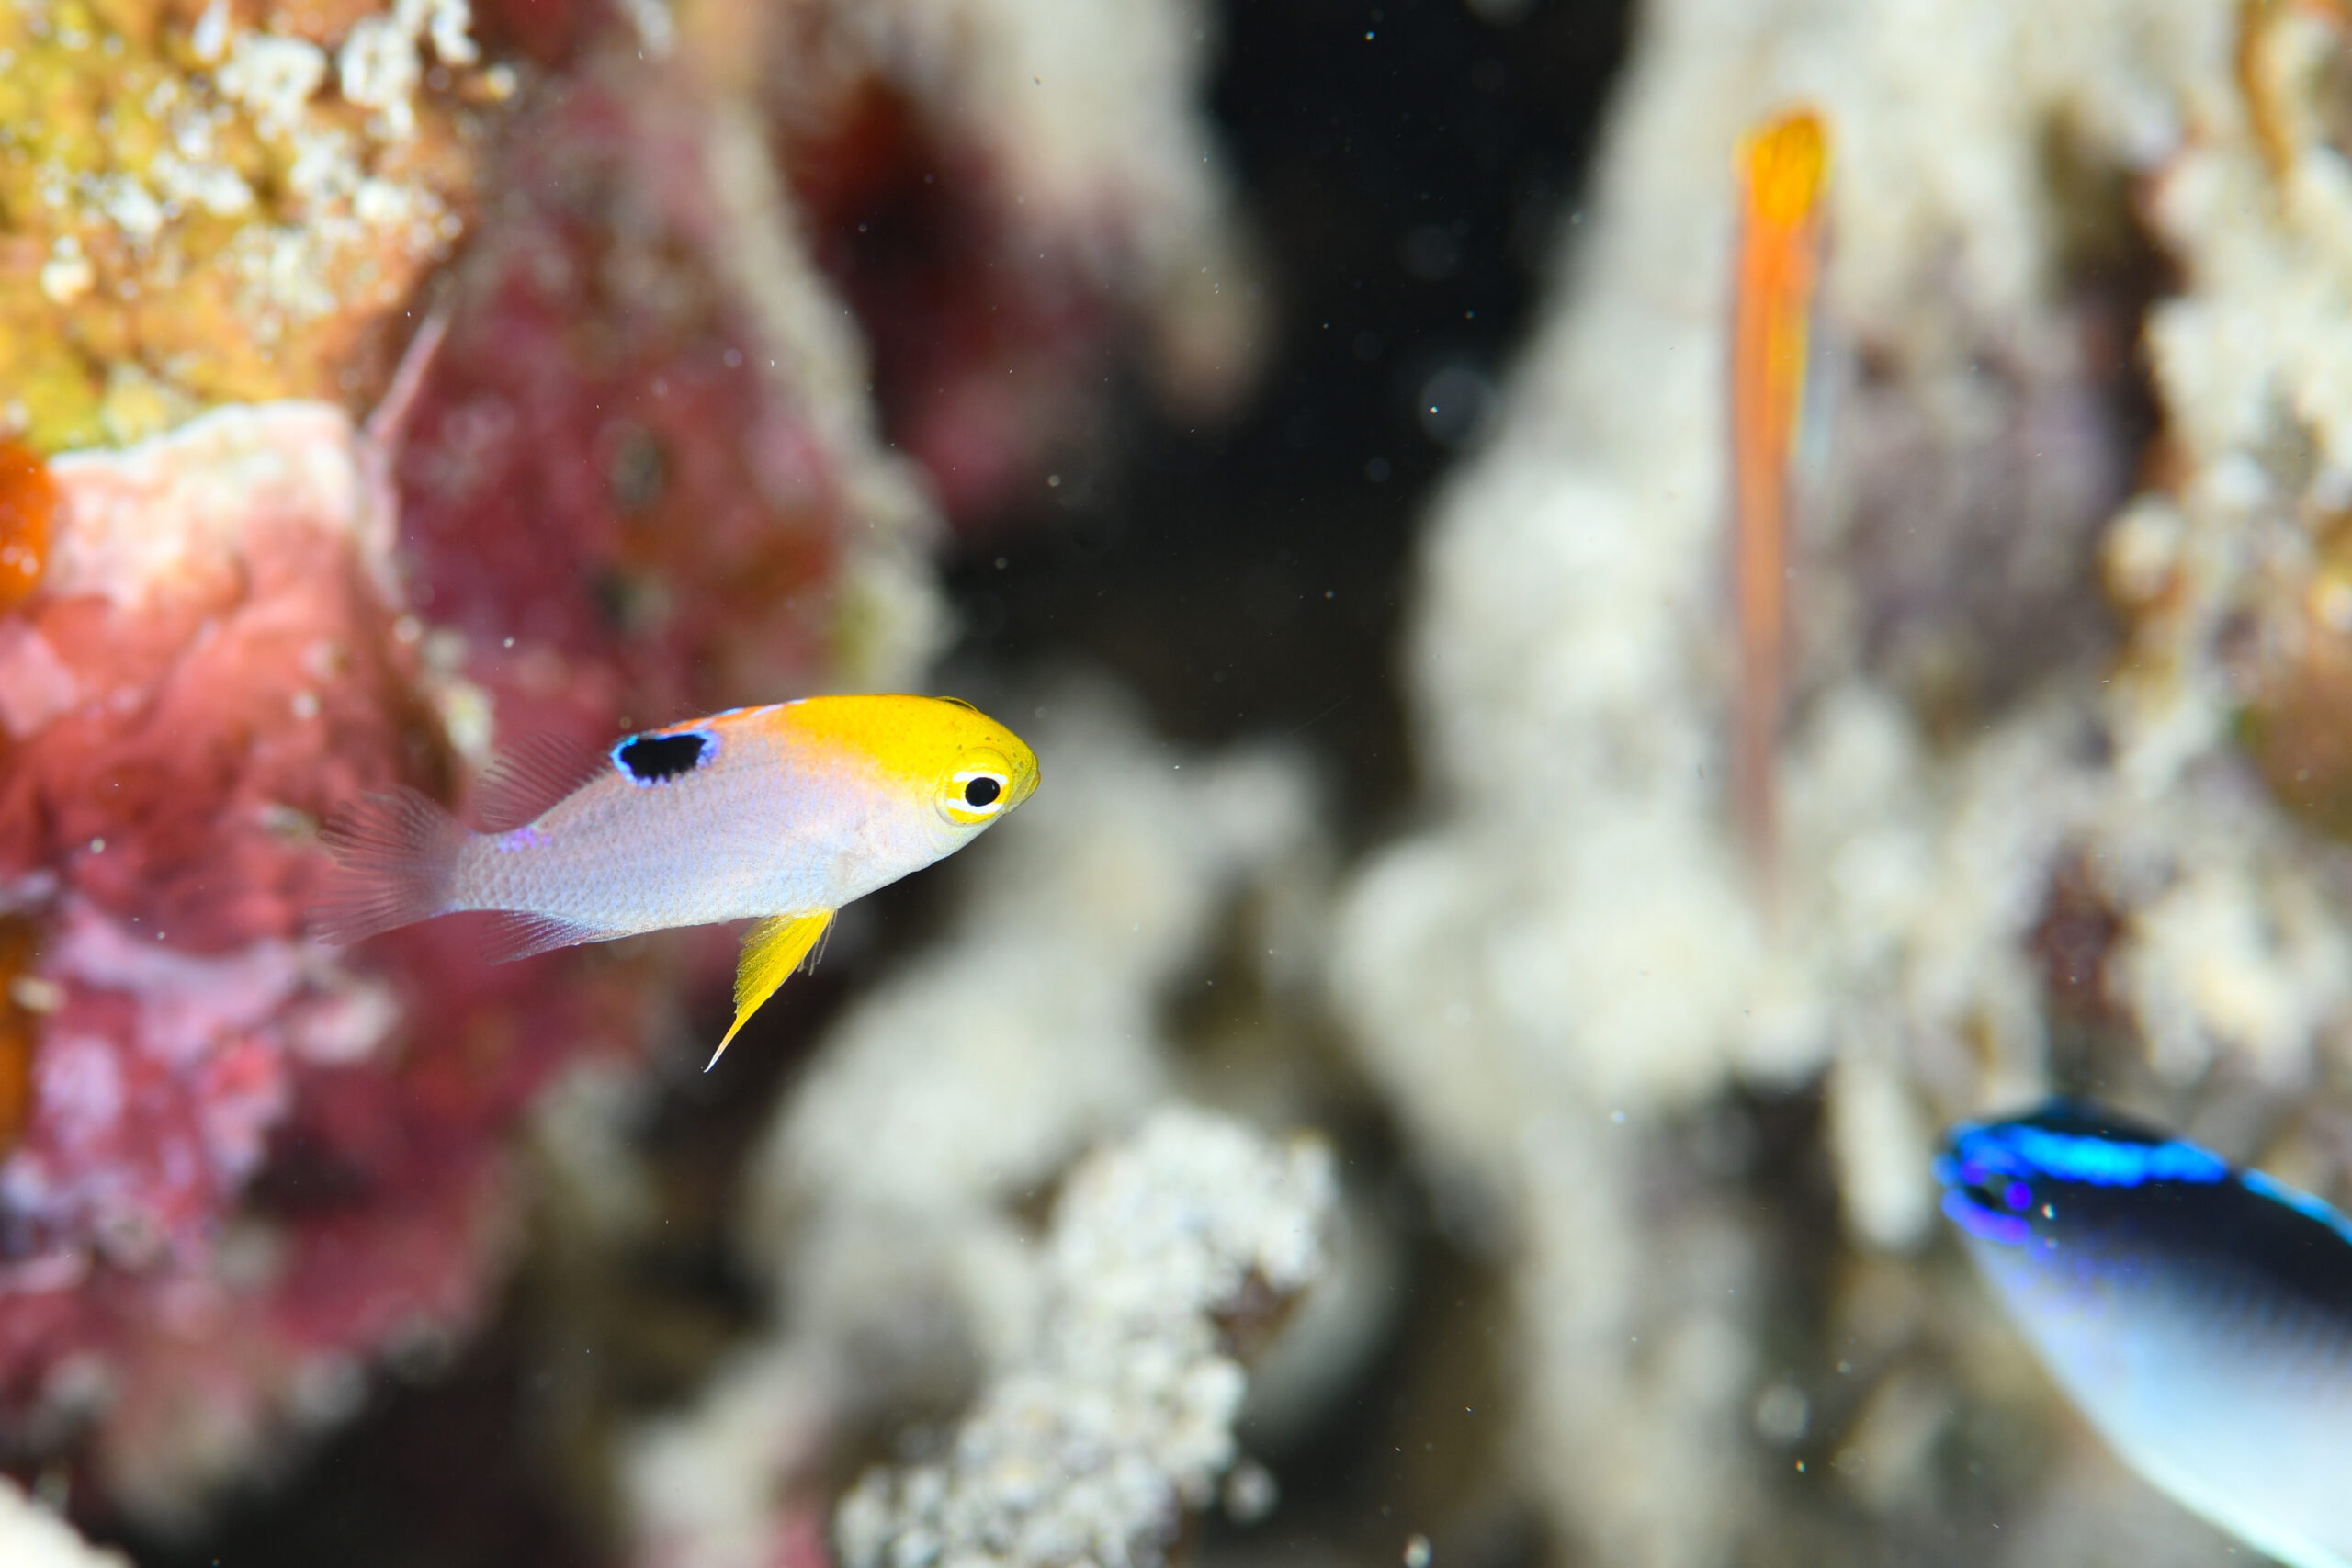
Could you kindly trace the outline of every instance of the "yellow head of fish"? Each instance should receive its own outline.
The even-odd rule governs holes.
[[[958,699],[887,694],[816,697],[743,713],[738,721],[774,728],[808,763],[811,754],[858,781],[850,791],[868,803],[857,845],[839,845],[863,879],[877,886],[953,852],[1030,796],[1040,780],[1035,750],[1004,727]],[[825,907],[763,919],[746,934],[737,973],[737,1017],[718,1047],[720,1054],[749,1018],[793,970],[808,961],[831,919],[832,908]]]
[[[910,798],[929,803],[950,836],[958,839],[990,823],[1027,799],[1040,781],[1035,750],[1003,726],[960,700],[910,695],[849,695],[808,698],[776,710],[779,721],[799,735],[857,759],[882,781]]]

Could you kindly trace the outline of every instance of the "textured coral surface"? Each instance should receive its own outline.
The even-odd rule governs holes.
[[[1530,346],[1496,444],[1459,476],[1433,515],[1409,666],[1424,752],[1450,797],[1443,818],[1375,857],[1345,900],[1332,975],[1356,1037],[1431,1164],[1516,1226],[1524,1477],[1563,1538],[1600,1562],[1731,1562],[1824,1506],[1743,1433],[1761,1387],[1789,1390],[1762,1447],[1835,1462],[1841,1502],[1896,1539],[1937,1517],[1975,1550],[2033,1562],[2035,1547],[1994,1539],[1987,1418],[1967,1427],[1963,1400],[2020,1410],[2010,1347],[1970,1342],[1964,1281],[1860,1264],[1801,1282],[1778,1275],[1717,1194],[1656,1178],[1681,1124],[1819,1083],[1819,1140],[1855,1250],[1911,1254],[1934,1238],[1936,1129],[2061,1087],[2276,1138],[2272,1157],[2307,1168],[2329,1140],[2298,1127],[2298,1096],[2338,1067],[2352,1008],[2343,852],[2295,818],[2324,821],[2339,718],[2324,718],[2343,378],[2342,159],[2319,129],[2332,89],[2315,65],[2265,75],[2267,51],[2334,49],[2335,21],[2155,4],[2043,8],[1721,7],[1702,1],[1651,6],[1555,312]],[[1818,105],[1837,148],[1823,370],[1838,382],[1821,479],[1791,549],[1798,699],[1781,746],[1779,884],[1758,879],[1730,830],[1722,786],[1733,646],[1723,624],[1723,313],[1733,149],[1747,128],[1796,101]],[[1797,1332],[1821,1335],[1856,1392],[1772,1380]],[[1773,1297],[1818,1290],[1830,1315],[1800,1330]],[[2124,356],[2145,308],[2144,384]]]
[[[1939,1127],[2060,1089],[2114,1100],[2325,1196],[2344,1195],[2352,1019],[2352,76],[2334,6],[2026,0],[1400,0],[1346,16],[1309,0],[349,0],[292,12],[208,0],[0,0],[0,1552],[82,1553],[40,1510],[61,1508],[150,1563],[857,1568],[1817,1563],[2218,1564],[2233,1548],[2127,1471],[2067,1408],[1943,1235],[1929,1158]],[[678,933],[492,968],[461,919],[337,951],[305,937],[324,818],[396,781],[462,807],[501,747],[537,731],[577,739],[830,687],[966,694],[1037,745],[1042,792],[970,854],[845,912],[824,959],[705,1077],[732,932]],[[1730,743],[1751,665],[1731,603],[1730,333],[1743,139],[1802,106],[1832,150],[1782,572],[1792,609],[1768,830],[1735,827]]]
[[[998,124],[990,106],[1025,58],[1015,9],[875,17],[855,7],[499,7],[479,20],[458,0],[263,13],[219,0],[204,7],[27,4],[0,10],[0,1448],[24,1464],[66,1463],[90,1511],[156,1525],[198,1519],[226,1483],[276,1473],[295,1433],[330,1428],[362,1404],[377,1358],[430,1366],[482,1317],[519,1231],[514,1133],[548,1085],[588,1060],[641,1060],[717,990],[724,933],[490,968],[463,921],[335,953],[306,937],[322,823],[364,793],[401,783],[458,803],[498,745],[543,731],[599,743],[625,728],[821,688],[910,684],[942,629],[929,564],[941,502],[975,512],[1035,474],[1125,313],[1153,310],[1166,270],[1217,231],[1217,181],[1197,149],[1174,9],[1145,36],[1137,129],[1065,169],[1057,126]],[[886,99],[922,145],[956,148],[954,203],[905,206],[947,246],[913,272],[860,269],[852,238],[927,155],[869,131],[862,104]],[[947,36],[981,40],[992,72],[940,73]],[[975,394],[1010,361],[1035,367],[1015,400]],[[933,378],[965,385],[953,418],[923,412]],[[900,367],[875,390],[868,324]],[[932,432],[890,451],[886,425]]]
[[[5,626],[8,735],[6,885],[40,935],[11,997],[37,1017],[28,1108],[0,1182],[8,1214],[6,1286],[0,1310],[12,1427],[20,1441],[50,1442],[96,1415],[104,1474],[126,1498],[157,1509],[193,1502],[192,1486],[244,1467],[273,1427],[305,1410],[330,1417],[357,1393],[355,1361],[401,1333],[439,1331],[478,1309],[482,1265],[502,1217],[495,1134],[563,1054],[630,1032],[575,988],[551,989],[547,966],[462,971],[432,987],[430,1035],[413,1032],[422,982],[464,948],[444,932],[421,933],[391,965],[350,966],[302,940],[305,901],[321,866],[311,840],[318,818],[353,793],[401,779],[446,788],[447,752],[413,682],[416,635],[384,603],[390,497],[358,433],[330,405],[221,410],[139,448],[61,459],[51,468],[67,517],[38,600]]]
[[[842,1500],[836,1526],[842,1561],[853,1568],[910,1568],[938,1561],[1046,1565],[1083,1562],[1159,1563],[1179,1534],[1184,1508],[1203,1508],[1238,1453],[1231,1428],[1241,1409],[1247,1375],[1227,1349],[1243,1319],[1278,1314],[1325,1271],[1337,1190],[1327,1150],[1267,1148],[1237,1125],[1191,1112],[1162,1111],[1123,1145],[1073,1169],[1052,1223],[1034,1349],[979,1395],[942,1462],[868,1474]]]
[[[304,395],[356,402],[381,378],[383,318],[449,250],[461,230],[478,133],[464,103],[511,92],[512,73],[482,74],[464,0],[403,4],[386,15],[325,7],[269,28],[219,0],[200,16],[173,5],[12,5],[0,17],[0,372],[7,421],[45,451],[148,434],[205,405]]]

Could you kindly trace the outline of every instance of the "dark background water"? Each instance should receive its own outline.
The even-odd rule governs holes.
[[[1396,667],[1415,527],[1433,480],[1477,438],[1477,405],[1506,376],[1568,216],[1628,21],[1623,0],[1563,0],[1498,18],[1454,0],[1226,0],[1213,108],[1268,270],[1270,352],[1255,392],[1221,427],[1172,424],[1138,386],[1117,390],[1110,440],[944,563],[964,632],[950,665],[1016,674],[1081,667],[1107,672],[1137,692],[1159,729],[1191,741],[1292,736],[1323,761],[1343,841],[1360,845],[1393,824],[1414,791]],[[624,1262],[599,1312],[568,1311],[579,1285],[535,1247],[496,1322],[451,1365],[410,1383],[380,1379],[366,1412],[267,1495],[243,1498],[200,1540],[128,1542],[145,1568],[585,1568],[612,1561],[580,1484],[605,1420],[673,1405],[690,1395],[714,1348],[753,1325],[759,1305],[728,1261],[724,1224],[736,1166],[788,1063],[780,1054],[717,1091],[705,1080],[674,1086],[642,1130],[674,1224],[655,1254]],[[1391,1383],[1394,1356],[1373,1366],[1354,1398],[1281,1460],[1281,1540],[1332,1530],[1386,1485],[1385,1424],[1409,1393]],[[777,999],[775,1030],[808,1039],[848,989],[840,965]],[[1451,1287],[1399,1314],[1405,1341],[1431,1315],[1466,1309]],[[1529,1545],[1505,1519],[1473,1561],[1517,1562]]]
[[[949,581],[971,634],[959,652],[1027,665],[1078,660],[1114,671],[1144,694],[1159,728],[1207,741],[1306,731],[1340,770],[1334,783],[1354,832],[1373,830],[1408,795],[1395,647],[1414,529],[1431,481],[1476,434],[1476,388],[1497,385],[1529,323],[1559,231],[1568,218],[1627,18],[1618,0],[1536,5],[1505,26],[1484,20],[1461,0],[1403,0],[1374,6],[1310,0],[1228,0],[1213,107],[1271,274],[1272,348],[1255,393],[1225,428],[1171,427],[1138,395],[1123,399],[1118,435],[1093,463],[950,563]],[[1430,417],[1421,395],[1433,387],[1449,406]]]

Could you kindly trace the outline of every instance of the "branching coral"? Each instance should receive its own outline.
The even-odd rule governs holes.
[[[2179,1097],[2199,1084],[2273,1093],[2305,1083],[2352,1026],[2352,942],[2340,853],[2283,813],[2232,737],[2250,697],[2272,777],[2318,789],[2341,709],[2324,699],[2341,415],[2342,160],[2308,117],[2285,116],[2268,164],[2243,98],[2231,12],[2183,6],[1726,7],[1694,0],[1653,6],[1586,213],[1567,294],[1529,354],[1505,428],[1438,508],[1410,660],[1423,747],[1450,808],[1442,822],[1379,858],[1349,897],[1333,973],[1338,1001],[1433,1166],[1497,1208],[1523,1237],[1522,1332],[1534,1360],[1526,1475],[1563,1529],[1611,1562],[1715,1562],[1766,1518],[1734,1433],[1767,1329],[1749,1270],[1710,1203],[1674,1200],[1669,1241],[1638,1222],[1660,1125],[1747,1082],[1775,1087],[1826,1072],[1825,1134],[1852,1233],[1877,1247],[1914,1247],[1933,1219],[1928,1142],[1939,1121],[2029,1095],[2092,1058],[2109,1090]],[[1801,694],[1781,761],[1786,879],[1777,901],[1745,874],[1723,796],[1727,666],[1720,367],[1732,150],[1745,127],[1796,98],[1819,104],[1836,140],[1836,242],[1826,324],[1854,365],[1797,567]],[[2134,285],[2084,260],[2086,246],[2129,254],[2132,187],[2188,278],[2149,328],[2165,445],[2154,490],[2116,513],[2133,458],[2114,379]],[[2322,71],[2290,37],[2278,50],[2290,109]],[[2119,675],[2091,543],[2105,527],[2104,569],[2125,611]],[[1906,1477],[1855,1489],[1879,1509],[1929,1484],[1920,1444]]]
[[[1205,1507],[1237,1452],[1232,1431],[1247,1381],[1228,1348],[1235,1334],[1283,1309],[1322,1272],[1337,1193],[1329,1155],[1310,1145],[1277,1152],[1234,1124],[1193,1112],[1161,1111],[1125,1144],[1078,1167],[1058,1204],[1045,1262],[1043,1310],[1033,1349],[991,1383],[959,1427],[945,1461],[870,1473],[842,1501],[836,1529],[849,1568],[927,1568],[935,1563],[1151,1565],[1162,1562],[1186,1511]]]

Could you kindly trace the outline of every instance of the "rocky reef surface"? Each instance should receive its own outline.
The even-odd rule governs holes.
[[[1340,1009],[1426,1161],[1507,1243],[1525,1393],[1511,1458],[1562,1539],[1596,1562],[1698,1564],[1770,1556],[1794,1540],[1894,1540],[1917,1561],[1947,1531],[1973,1560],[2071,1561],[2115,1505],[2068,1478],[2108,1462],[2052,1435],[2032,1479],[2002,1462],[2003,1436],[2043,1420],[1965,1278],[1906,1261],[1933,1237],[1932,1140],[1941,1125],[2062,1089],[2135,1104],[2329,1186],[2341,1143],[2321,1087],[2340,1077],[2352,1002],[2346,856],[2329,829],[2339,711],[2323,717],[2343,453],[2346,157],[2328,129],[2341,17],[2297,8],[1724,6],[1668,0],[1646,7],[1557,299],[1521,362],[1491,448],[1452,477],[1431,519],[1407,670],[1439,820],[1376,856],[1344,896],[1331,976]],[[1735,644],[1726,610],[1726,311],[1736,150],[1747,130],[1797,104],[1820,112],[1834,147],[1821,335],[1826,438],[1790,550],[1796,697],[1781,750],[1779,885],[1756,876],[1725,807]],[[1754,1140],[1754,1106],[1819,1084],[1818,1145],[1850,1238],[1831,1259],[1792,1263],[1736,1185],[1689,1179],[1691,1140]],[[2177,1552],[2221,1548],[2185,1522]]]
[[[75,4],[0,10],[0,1451],[28,1466],[70,1464],[78,1507],[156,1526],[198,1518],[225,1483],[274,1472],[293,1435],[330,1428],[358,1406],[376,1362],[431,1368],[480,1323],[520,1234],[516,1132],[547,1090],[586,1065],[666,1059],[724,985],[725,939],[712,933],[486,968],[466,931],[426,928],[340,953],[305,937],[321,822],[360,793],[403,782],[456,805],[499,745],[540,732],[585,739],[738,703],[914,682],[945,626],[930,560],[955,521],[983,518],[1081,428],[1085,391],[1134,336],[1178,401],[1225,399],[1250,367],[1249,284],[1190,93],[1200,33],[1182,6],[1146,6],[1071,32],[1017,5],[493,6]]]
[[[1179,1],[407,0],[312,7],[10,0],[0,13],[0,1556],[88,1561],[51,1507],[160,1561],[348,1424],[379,1388],[462,1382],[471,1337],[495,1315],[542,1485],[575,1533],[529,1561],[717,1568],[1206,1563],[2219,1562],[2232,1548],[2139,1485],[2070,1417],[1939,1235],[1928,1158],[1939,1128],[2057,1089],[2098,1094],[2324,1194],[2343,1195],[2352,1042],[2352,122],[2345,17],[2328,5],[1656,0],[1635,6],[1587,176],[1537,197],[1492,115],[1565,28],[1614,28],[1612,6],[1389,7],[1298,24],[1319,54],[1366,60],[1361,123],[1296,85],[1323,180],[1268,181],[1255,217],[1300,254],[1253,252],[1205,109],[1219,18]],[[492,968],[459,923],[333,951],[305,937],[322,821],[358,792],[402,782],[461,806],[499,746],[537,732],[577,739],[801,691],[941,684],[972,694],[1038,747],[1038,800],[909,897],[843,919],[829,965],[739,1043],[718,1089],[688,1077],[722,1011],[730,932],[686,931]],[[1786,580],[1792,611],[1770,844],[1743,841],[1736,807],[1729,343],[1743,139],[1792,107],[1817,113],[1832,155]],[[1374,254],[1348,248],[1377,127],[1527,196],[1507,235],[1445,220],[1443,178],[1406,180]],[[1382,277],[1435,298],[1506,250],[1535,259],[1533,317],[1501,367],[1465,345],[1488,298],[1400,327],[1354,303]],[[1363,566],[1406,478],[1444,466],[1393,584]],[[1275,348],[1324,378],[1277,382],[1230,449],[1202,434]],[[1238,693],[1343,662],[1338,691],[1267,722]],[[1443,114],[1390,86],[1440,57],[1464,85]],[[1293,500],[1328,448],[1347,481]]]

